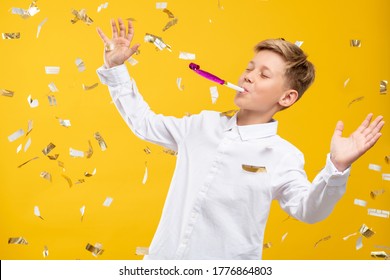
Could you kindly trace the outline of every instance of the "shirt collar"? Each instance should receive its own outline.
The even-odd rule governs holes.
[[[269,122],[268,123],[248,125],[242,126],[238,126],[237,123],[237,112],[234,116],[229,119],[225,128],[225,131],[231,130],[236,127],[240,136],[243,141],[254,139],[263,138],[273,136],[277,134],[278,121],[277,121],[273,119]]]

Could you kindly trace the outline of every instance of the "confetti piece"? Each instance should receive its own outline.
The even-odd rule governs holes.
[[[109,197],[107,197],[103,203],[103,206],[108,207],[110,206],[113,200],[113,198]]]
[[[301,47],[304,42],[305,41],[296,41],[295,44],[296,46]]]
[[[368,211],[368,215],[375,216],[383,218],[389,218],[390,214],[390,212],[385,210],[373,209],[369,208]]]
[[[165,8],[164,7],[163,12],[167,14],[169,18],[175,18],[175,17],[171,11]]]
[[[107,8],[109,3],[107,2],[104,3],[98,6],[97,11],[98,12],[99,12],[103,9],[106,9]]]
[[[162,38],[149,33],[145,33],[147,34],[144,37],[144,41],[147,42],[153,43],[159,50],[163,50],[163,49],[167,48],[167,50],[171,51],[171,47],[162,40]]]
[[[5,40],[9,40],[20,39],[21,35],[20,32],[16,32],[12,33],[2,33],[2,38]]]
[[[146,147],[144,150],[144,151],[147,155],[151,153],[151,151],[149,147]]]
[[[31,95],[29,95],[27,99],[28,102],[31,108],[35,108],[39,106],[39,101],[36,99],[33,100],[31,97]]]
[[[51,182],[52,182],[52,177],[50,173],[46,171],[42,171],[40,174],[40,178],[41,176],[42,178],[47,180]]]
[[[381,80],[380,83],[380,94],[387,94],[387,89],[388,81],[386,80]]]
[[[177,24],[178,20],[178,18],[174,18],[174,19],[170,21],[166,24],[162,30],[163,31],[165,31],[173,26]]]
[[[89,147],[88,151],[85,152],[86,156],[87,159],[91,158],[93,154],[93,148],[90,140],[88,140],[88,143]]]
[[[97,140],[102,151],[104,151],[108,148],[107,147],[106,143],[102,137],[99,132],[96,132],[94,135],[95,139]]]
[[[242,164],[242,169],[249,172],[258,173],[265,173],[267,172],[266,167],[262,166],[254,166],[250,165]]]
[[[69,179],[71,178],[63,174],[60,175],[67,181],[67,182],[70,188],[71,187],[72,187],[73,184],[71,179]]]
[[[51,92],[58,92],[59,91],[55,84],[53,83],[55,82],[51,82],[48,86]]]
[[[52,155],[47,155],[47,157],[51,160],[57,160],[57,159],[59,156],[59,154],[56,154]]]
[[[72,148],[69,149],[70,153],[70,156],[73,157],[84,157],[84,152],[79,150],[76,150]]]
[[[32,130],[33,128],[33,120],[29,120],[28,122],[28,126],[26,134],[27,137]]]
[[[385,157],[385,161],[388,165],[390,162],[390,155],[386,156]]]
[[[51,106],[57,106],[57,102],[55,96],[53,95],[48,95],[48,99],[50,107]]]
[[[329,240],[331,238],[330,234],[329,236],[325,236],[327,237],[322,238],[318,241],[315,243],[314,247],[318,247],[316,246],[321,242]]]
[[[176,156],[178,153],[179,152],[166,148],[162,150],[164,151],[163,152],[170,155]]]
[[[20,129],[10,135],[8,137],[9,142],[12,142],[16,140],[22,136],[24,135],[24,130],[22,129]]]
[[[351,237],[357,235],[357,232],[350,234],[344,237],[343,236],[343,240],[347,240]]]
[[[145,184],[147,180],[148,176],[148,171],[147,164],[145,161],[145,170],[143,179],[142,184]]]
[[[71,123],[70,120],[64,120],[60,118],[57,118],[61,126],[67,127],[71,127]]]
[[[135,58],[131,57],[127,60],[132,66],[136,66],[134,65],[138,64],[138,62]]]
[[[95,175],[96,173],[96,168],[95,168],[92,173],[86,172],[83,174],[87,177],[91,177]]]
[[[367,203],[366,201],[358,199],[355,199],[354,201],[354,205],[363,206],[361,207],[366,207]]]
[[[371,253],[371,257],[377,258],[381,258],[388,259],[389,257],[389,255],[384,251],[372,251]]]
[[[218,8],[222,10],[225,8],[223,7],[220,0],[218,0]]]
[[[368,238],[369,238],[375,234],[375,233],[372,229],[368,228],[364,223],[359,230],[360,234],[365,237]]]
[[[272,247],[272,243],[270,242],[263,244],[263,249],[267,249]]]
[[[0,89],[1,95],[2,96],[8,97],[12,97],[14,96],[14,92],[9,90],[4,89]]]
[[[45,244],[43,252],[43,256],[44,258],[48,257],[49,253],[48,248]]]
[[[8,244],[13,244],[28,245],[28,244],[27,240],[23,237],[16,237],[14,238],[9,238],[8,240]]]
[[[86,91],[91,90],[97,87],[98,85],[98,83],[96,83],[90,86],[86,86],[88,85],[82,84],[83,91],[84,90]]]
[[[76,58],[75,63],[77,67],[79,72],[82,72],[86,70],[86,68],[84,62],[81,58]]]
[[[49,143],[42,151],[45,156],[49,154],[51,150],[52,150],[56,147],[53,143]]]
[[[380,172],[382,169],[382,167],[378,165],[374,164],[372,164],[370,163],[368,167],[368,169]]]
[[[347,78],[344,83],[344,89],[346,87],[350,80],[350,78]]]
[[[382,176],[382,180],[390,181],[390,173],[386,174],[387,173],[383,173]]]
[[[287,232],[282,236],[281,241],[282,243],[284,241],[288,234],[288,232]]]
[[[70,21],[74,24],[80,20],[87,24],[87,25],[91,25],[93,22],[93,20],[86,14],[86,10],[84,9],[80,9],[82,10],[78,11],[74,9],[72,9],[72,14],[76,17]]]
[[[184,87],[181,83],[182,83],[182,78],[180,77],[178,77],[176,82],[179,90],[183,91]]]
[[[222,112],[221,111],[220,116],[225,116],[230,118],[234,116],[236,114],[237,110],[230,110],[228,111]]]
[[[34,206],[34,215],[40,218],[40,219],[44,220],[41,215],[40,212],[39,207],[38,206]]]
[[[190,60],[194,60],[196,59],[196,55],[192,53],[184,52],[180,52],[179,57],[179,59]]]
[[[46,18],[38,25],[37,30],[36,38],[40,37],[39,36],[43,25],[47,22],[48,18]]]
[[[23,163],[18,166],[18,168],[20,168],[30,162],[39,158],[40,157],[35,157],[31,159],[26,161],[26,162]]]
[[[390,250],[390,247],[388,246],[378,245],[374,245],[374,247],[379,249]]]
[[[219,96],[217,87],[216,86],[212,86],[211,88],[210,86],[210,92],[212,103],[213,104],[215,104],[216,103]]]
[[[77,180],[75,184],[78,184],[85,183],[85,179],[78,179],[78,182]]]
[[[31,141],[31,136],[27,141],[24,148],[24,152],[26,152],[29,148],[31,144],[32,140]]]
[[[350,39],[350,46],[353,47],[361,47],[361,40],[352,39],[351,41]]]
[[[156,2],[156,9],[166,9],[168,4],[166,3],[168,2]]]
[[[85,211],[85,205],[84,205],[80,208],[81,216],[81,221],[82,223],[83,219]]]
[[[149,253],[149,247],[136,247],[136,255],[148,255]]]
[[[357,239],[355,247],[357,251],[358,250],[361,249],[363,246],[362,240],[362,236],[361,236]]]
[[[17,154],[21,151],[22,147],[22,144],[20,144],[17,148],[16,152]]]
[[[102,245],[98,243],[94,244],[96,245],[94,246],[88,243],[86,246],[86,250],[90,251],[94,257],[98,257],[97,256],[102,254],[105,251],[102,249]]]
[[[377,196],[381,195],[386,191],[383,189],[379,189],[381,190],[375,190],[370,192],[370,196],[372,199],[376,199]]]
[[[48,74],[59,74],[60,70],[60,67],[58,66],[45,66],[45,73]]]
[[[356,98],[351,101],[348,105],[348,107],[352,105],[352,104],[362,100],[364,99],[364,96],[363,96]]]
[[[33,1],[30,5],[28,9],[14,8],[11,9],[12,14],[16,14],[21,16],[24,19],[26,19],[35,15],[40,12],[40,11],[36,4],[37,1]]]

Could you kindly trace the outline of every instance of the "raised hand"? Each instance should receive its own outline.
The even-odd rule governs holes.
[[[338,122],[331,141],[331,151],[330,153],[332,162],[339,171],[343,171],[346,169],[355,161],[373,146],[378,140],[382,134],[380,132],[384,124],[383,117],[379,115],[374,121],[370,122],[374,114],[370,113],[358,128],[358,129],[351,134],[348,138],[342,136],[344,125],[342,121]]]
[[[111,20],[112,30],[112,39],[109,39],[103,32],[100,28],[97,28],[97,32],[103,41],[105,45],[104,56],[104,63],[107,69],[109,68],[123,64],[126,60],[136,52],[140,44],[136,44],[131,47],[131,43],[134,35],[134,29],[131,20],[128,21],[128,29],[126,35],[126,27],[122,19],[120,18],[118,19],[119,29],[119,35],[117,25],[114,19]]]

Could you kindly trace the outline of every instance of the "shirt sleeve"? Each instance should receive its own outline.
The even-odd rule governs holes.
[[[343,172],[339,172],[330,160],[330,154],[327,155],[326,164],[312,182],[308,181],[306,174],[303,168],[304,164],[303,154],[294,153],[286,155],[280,163],[272,179],[275,192],[275,197],[279,202],[282,209],[292,216],[304,222],[310,223],[314,223],[322,220],[329,216],[336,204],[342,197],[346,190],[346,185],[350,172],[350,167]]]
[[[184,138],[188,127],[194,118],[190,117],[178,118],[156,114],[152,111],[139,92],[135,82],[130,76],[125,65],[122,65],[107,69],[102,66],[97,71],[98,76],[103,84],[107,85],[113,101],[121,116],[136,136],[142,139],[168,148],[177,151],[179,142]]]

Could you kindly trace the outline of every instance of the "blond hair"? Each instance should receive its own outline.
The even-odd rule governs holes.
[[[297,91],[298,93],[298,100],[314,81],[315,77],[315,70],[314,66],[311,62],[307,60],[307,55],[296,45],[287,41],[282,38],[278,39],[270,39],[259,42],[254,48],[255,53],[265,50],[269,50],[274,52],[278,54],[283,58],[286,63],[285,75],[286,81],[286,86]]]

